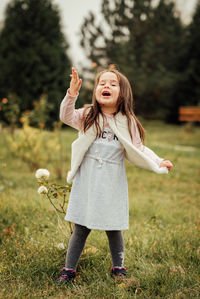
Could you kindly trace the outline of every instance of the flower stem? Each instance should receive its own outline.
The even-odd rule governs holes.
[[[51,204],[52,204],[56,211],[61,212],[59,213],[63,213],[63,211],[60,211],[53,203],[49,195],[47,193],[47,196]]]
[[[67,222],[69,223],[70,231],[71,235],[73,232],[72,223],[71,222]]]

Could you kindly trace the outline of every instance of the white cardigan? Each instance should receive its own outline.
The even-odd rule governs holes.
[[[125,158],[133,164],[141,168],[153,171],[159,174],[167,174],[168,172],[167,167],[160,167],[151,159],[141,151],[135,147],[132,143],[130,135],[128,129],[127,118],[119,112],[115,117],[111,118],[107,118],[108,123],[116,136],[117,136],[119,140],[123,146],[125,150]],[[67,178],[67,182],[70,183],[72,182],[74,178],[76,173],[82,162],[84,157],[90,146],[94,141],[96,137],[96,129],[94,123],[85,133],[82,131],[79,132],[79,136],[72,144],[71,170],[68,173]],[[100,128],[103,129],[103,119],[101,115],[99,117],[100,124]]]

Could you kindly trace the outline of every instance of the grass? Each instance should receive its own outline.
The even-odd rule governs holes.
[[[200,190],[199,186],[200,170],[200,131],[198,126],[191,132],[186,132],[185,127],[168,125],[158,122],[145,123],[147,134],[146,144],[160,156],[173,161],[174,168],[169,175],[158,175],[135,167],[126,163],[127,175],[129,186],[130,211],[129,230],[124,232],[125,246],[125,263],[128,273],[126,281],[117,281],[110,278],[111,259],[105,232],[97,231],[92,231],[88,238],[86,248],[80,259],[77,278],[74,284],[59,287],[53,283],[64,263],[66,251],[70,236],[68,225],[55,212],[49,202],[39,197],[34,172],[30,171],[28,165],[11,154],[6,141],[6,132],[1,132],[0,147],[0,254],[0,298],[68,298],[72,297],[77,298],[179,298],[200,298]],[[71,141],[77,136],[73,130],[62,130],[62,136],[63,148],[68,150],[63,154],[63,163],[66,163],[66,173],[69,166],[69,151]],[[54,177],[54,170],[51,164],[41,166],[49,169]],[[65,249],[58,249],[58,243],[64,243]],[[50,137],[55,133],[46,132]],[[65,184],[65,177],[61,182]]]

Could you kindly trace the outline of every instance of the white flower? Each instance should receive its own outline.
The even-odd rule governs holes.
[[[35,174],[36,178],[39,179],[45,178],[49,178],[50,174],[48,170],[46,169],[38,169]]]
[[[59,243],[58,245],[57,243],[57,248],[61,249],[65,249],[65,247],[63,243]]]
[[[47,194],[48,193],[48,189],[44,186],[40,186],[38,189],[38,193],[41,194]]]

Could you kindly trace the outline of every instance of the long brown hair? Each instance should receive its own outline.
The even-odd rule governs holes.
[[[105,69],[97,74],[94,87],[92,100],[92,104],[90,107],[86,107],[84,112],[85,116],[83,122],[83,129],[85,133],[93,124],[95,124],[97,132],[97,136],[99,136],[101,132],[101,129],[99,123],[99,114],[101,114],[104,120],[105,118],[101,110],[101,108],[96,98],[96,89],[100,79],[101,75],[106,72],[110,72],[114,73],[117,77],[119,82],[120,89],[119,96],[117,101],[116,110],[116,115],[119,111],[120,112],[124,115],[126,115],[128,123],[128,129],[131,136],[132,138],[131,129],[131,117],[134,117],[137,127],[138,128],[141,140],[144,141],[145,136],[145,132],[143,127],[138,119],[134,113],[133,108],[133,98],[132,89],[130,84],[128,80],[123,74],[118,71],[114,69]]]

